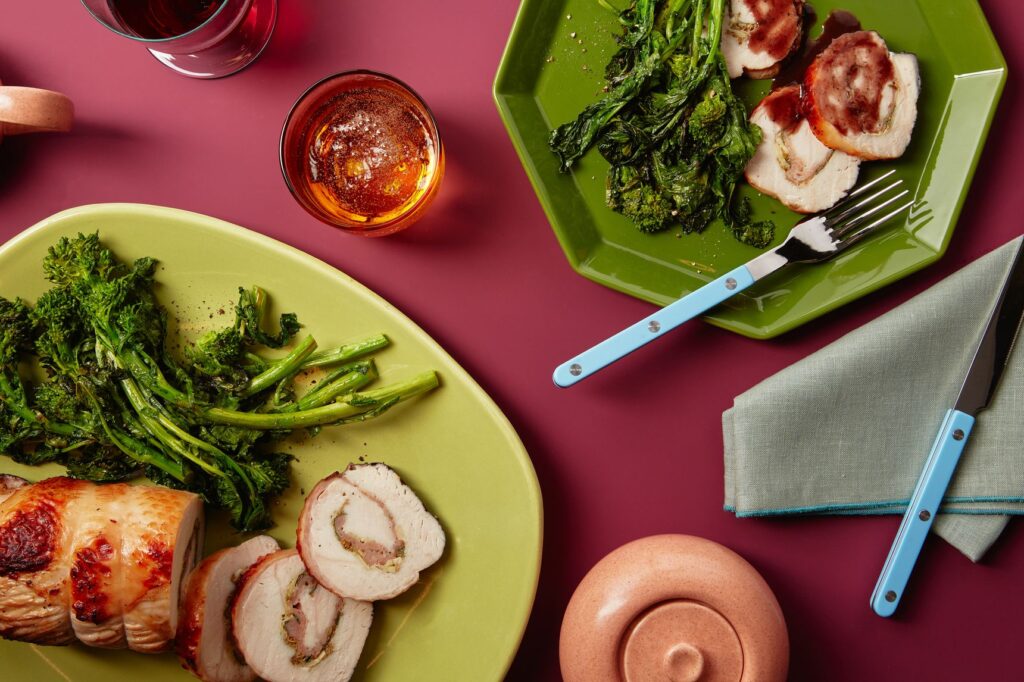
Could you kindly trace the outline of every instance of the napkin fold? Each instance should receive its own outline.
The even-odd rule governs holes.
[[[1022,239],[1018,238],[975,261],[909,301],[766,380],[736,398],[733,407],[723,414],[725,465],[725,508],[741,517],[792,514],[903,514],[945,413],[954,404],[978,342]],[[1000,535],[1010,516],[1024,514],[1024,352],[1013,353],[993,403],[979,417],[932,530],[976,562]]]

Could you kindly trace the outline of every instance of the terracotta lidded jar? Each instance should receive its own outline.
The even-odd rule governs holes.
[[[74,114],[74,108],[70,99],[61,93],[35,88],[11,86],[4,86],[0,82],[0,140],[5,135],[13,135],[37,132],[65,132],[70,131]]]
[[[738,554],[710,540],[686,535],[658,535],[634,541],[611,552],[584,577],[570,601],[563,620],[560,638],[561,672],[565,682],[784,682],[788,671],[789,645],[783,613],[771,590],[759,573]]]

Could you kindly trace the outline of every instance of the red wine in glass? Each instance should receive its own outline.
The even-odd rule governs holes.
[[[96,20],[119,35],[142,43],[157,60],[180,74],[197,78],[218,78],[235,73],[254,61],[268,44],[276,22],[278,0],[80,0]]]
[[[225,0],[108,0],[112,14],[117,18],[124,28],[141,38],[148,39],[164,39],[180,36],[198,27],[213,15]]]

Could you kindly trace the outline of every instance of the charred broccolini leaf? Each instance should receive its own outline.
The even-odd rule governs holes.
[[[762,249],[771,242],[775,229],[771,221],[751,222],[750,212],[734,200],[735,187],[761,139],[761,129],[749,123],[744,106],[733,93],[719,46],[725,0],[636,0],[618,16],[624,32],[618,38],[619,48],[606,67],[607,94],[551,133],[549,144],[565,172],[594,145],[611,165],[607,178],[606,204],[627,217],[643,232],[656,232],[678,226],[683,232],[701,232],[713,221],[720,218],[740,241]]]
[[[62,463],[70,475],[97,481],[123,480],[143,473],[157,483],[198,493],[211,503],[228,511],[236,528],[249,531],[266,527],[270,521],[268,500],[288,487],[290,455],[272,450],[274,441],[296,429],[314,429],[376,417],[401,400],[426,392],[439,385],[433,372],[367,393],[356,392],[376,377],[372,361],[351,362],[389,344],[383,335],[319,352],[312,337],[302,338],[284,357],[268,358],[258,354],[261,347],[279,348],[290,342],[300,328],[295,314],[281,315],[276,334],[263,327],[268,297],[259,287],[241,289],[233,326],[207,334],[185,349],[183,362],[167,351],[167,313],[154,296],[156,261],[147,257],[125,264],[102,244],[97,233],[61,239],[49,250],[42,267],[52,286],[31,308],[23,302],[0,299],[0,451],[25,464]],[[300,393],[293,382],[298,373],[314,367],[333,367],[313,389]],[[34,357],[47,376],[35,386],[26,386],[20,364]]]

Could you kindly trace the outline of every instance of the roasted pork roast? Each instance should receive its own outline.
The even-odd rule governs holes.
[[[129,648],[150,654],[170,649],[175,632],[180,585],[202,551],[203,513],[201,500],[194,494],[162,488],[121,484],[99,485],[62,477],[14,488],[0,482],[6,492],[0,493],[0,637],[44,644],[67,644],[77,640],[89,645],[110,648]]]

